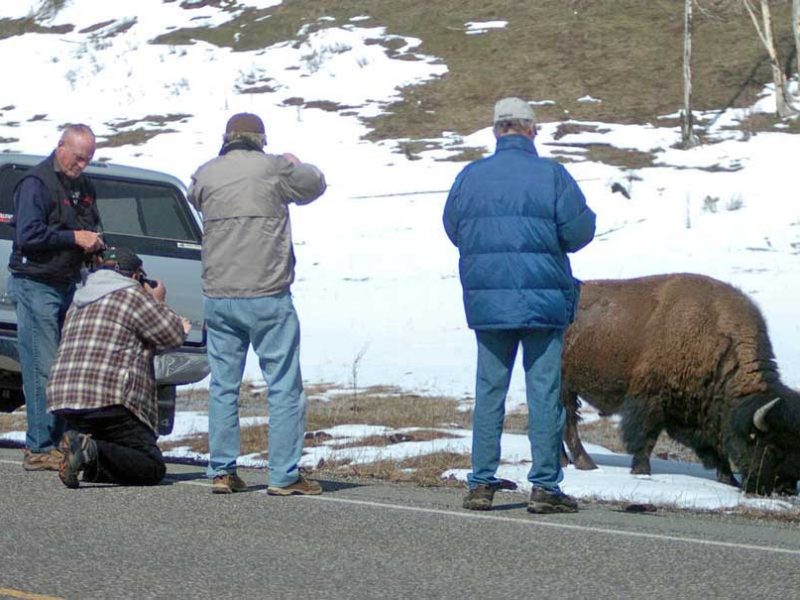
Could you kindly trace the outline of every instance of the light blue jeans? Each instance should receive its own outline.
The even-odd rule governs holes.
[[[240,454],[240,433],[238,401],[248,348],[252,344],[268,389],[269,427],[269,486],[285,487],[297,481],[305,429],[306,401],[303,390],[299,359],[300,333],[299,323],[290,294],[286,293],[254,298],[205,298],[204,303],[208,335],[208,356],[211,372],[209,395],[209,444],[210,458],[207,473],[209,477],[236,472],[236,460]]]
[[[473,416],[472,472],[467,475],[470,489],[480,484],[498,486],[501,482],[496,476],[501,457],[501,437],[505,412],[505,402],[518,346],[522,343],[528,410],[528,435],[531,447],[532,465],[527,478],[533,486],[556,492],[563,477],[560,459],[565,413],[560,397],[563,329],[526,330],[476,330],[478,349],[475,410]]]
[[[75,289],[73,284],[59,285],[44,283],[30,279],[12,276],[7,281],[7,289],[16,306],[18,347],[26,406],[27,425],[26,446],[32,453],[45,453],[58,446],[65,424],[61,418],[47,411],[46,390],[47,382],[60,340],[65,315]]]

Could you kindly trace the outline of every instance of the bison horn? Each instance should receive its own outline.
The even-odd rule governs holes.
[[[754,414],[753,419],[753,423],[756,428],[763,433],[768,433],[769,428],[766,422],[766,416],[769,410],[773,408],[780,400],[780,398],[775,398],[758,409]]]

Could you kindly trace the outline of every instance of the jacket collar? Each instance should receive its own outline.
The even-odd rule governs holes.
[[[497,139],[496,152],[512,149],[515,150],[521,150],[529,152],[536,156],[539,156],[532,140],[522,135],[516,134],[512,134],[510,135],[504,135]]]
[[[223,144],[223,145],[219,153],[220,156],[224,155],[231,151],[236,150],[254,151],[264,153],[263,148],[259,145],[245,138],[237,138],[230,142]]]

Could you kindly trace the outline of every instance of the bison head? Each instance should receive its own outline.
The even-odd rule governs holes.
[[[753,396],[746,398],[733,413],[731,425],[725,444],[727,453],[734,469],[741,473],[743,487],[747,492],[760,494],[783,493],[796,493],[797,483],[800,478],[800,395],[788,389],[775,397]]]

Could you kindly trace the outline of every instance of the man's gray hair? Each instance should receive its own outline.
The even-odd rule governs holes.
[[[535,125],[534,121],[528,120],[513,119],[511,120],[507,120],[499,121],[493,125],[493,130],[495,137],[512,133],[524,134]]]
[[[80,135],[83,136],[88,136],[95,140],[96,138],[95,134],[89,126],[81,123],[75,124],[68,124],[63,130],[59,141],[59,145],[69,138]]]
[[[265,134],[252,132],[235,131],[223,134],[223,143],[227,144],[238,139],[242,139],[263,147],[267,145],[267,139]]]

